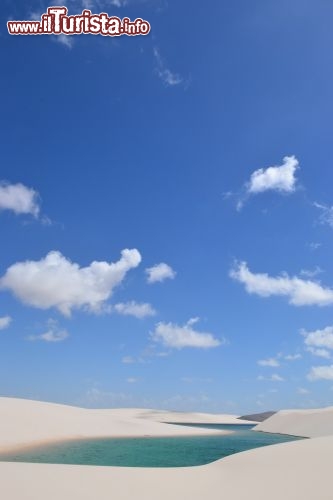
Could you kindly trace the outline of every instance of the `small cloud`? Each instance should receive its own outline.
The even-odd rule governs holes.
[[[310,372],[307,377],[310,381],[325,380],[333,380],[333,365],[329,365],[331,366],[322,366],[312,367]]]
[[[321,357],[326,359],[330,359],[331,357],[331,356],[330,352],[326,349],[321,348],[321,349],[311,347],[307,347],[305,351],[309,352],[315,356]]]
[[[236,207],[239,212],[242,209],[249,196],[259,194],[268,191],[276,191],[274,192],[289,194],[294,192],[296,188],[296,184],[297,180],[295,176],[296,171],[299,167],[299,162],[295,156],[284,156],[282,165],[268,167],[266,168],[260,168],[252,173],[249,181],[245,185],[243,189],[244,194],[239,197]]]
[[[12,318],[9,316],[3,316],[5,317],[0,317],[0,330],[2,330],[8,328],[11,322],[12,322]]]
[[[262,381],[280,382],[286,381],[285,380],[284,378],[277,374],[272,374],[271,376],[267,377],[265,377],[261,375],[257,377],[257,380]]]
[[[296,354],[290,355],[285,355],[284,358],[286,361],[294,361],[302,358],[302,355],[298,353]]]
[[[184,83],[183,78],[178,74],[174,73],[167,67],[165,62],[161,56],[158,48],[154,47],[153,52],[156,63],[156,73],[166,86],[169,87],[176,86]]]
[[[269,359],[265,359],[257,361],[257,364],[261,366],[268,367],[279,367],[280,365],[279,361],[277,359],[273,358],[267,358]]]
[[[137,303],[134,301],[124,303],[119,303],[111,307],[111,310],[115,310],[118,314],[123,315],[133,316],[139,319],[144,319],[142,318],[150,317],[156,315],[156,311],[153,308],[149,303]]]
[[[157,264],[152,267],[146,269],[145,271],[147,275],[147,281],[150,285],[151,284],[158,282],[162,282],[166,280],[167,279],[174,279],[176,275],[176,273],[168,264],[164,263],[160,263],[158,264]]]
[[[186,347],[190,347],[206,349],[216,347],[226,342],[223,340],[218,340],[212,333],[196,331],[193,327],[194,319],[190,319],[186,324],[181,326],[173,323],[165,323],[161,322],[156,325],[154,332],[151,333],[151,337],[153,341],[162,343],[164,346],[172,348],[181,349]],[[195,322],[197,322],[197,318],[195,318]]]
[[[323,245],[320,243],[316,242],[312,242],[308,244],[308,245],[310,249],[310,250],[314,251],[321,247]]]
[[[0,211],[5,210],[13,211],[16,215],[23,214],[28,214],[32,215],[36,218],[38,217],[40,210],[38,201],[39,197],[37,191],[20,183],[16,184],[10,184],[0,180]]]
[[[48,322],[48,327],[47,331],[39,335],[32,335],[27,338],[27,340],[32,341],[41,341],[54,343],[59,342],[66,340],[69,336],[68,332],[64,329],[59,329],[57,321],[50,319]]]
[[[246,262],[240,262],[230,272],[230,277],[245,285],[246,291],[250,294],[255,294],[262,297],[279,296],[284,296],[289,299],[289,303],[295,306],[311,306],[309,305],[325,306],[333,304],[333,289],[321,286],[320,282],[302,279],[296,276],[290,277],[285,273],[277,277],[272,277],[265,273],[260,273],[256,274],[251,272],[248,267]]]
[[[322,224],[329,225],[332,229],[333,227],[333,206],[329,206],[321,204],[320,204],[316,202],[315,201],[314,206],[321,211],[321,214],[319,218],[319,222]]]
[[[304,342],[307,348],[321,348],[333,350],[333,326],[328,326],[323,329],[319,329],[314,331],[301,330],[301,334],[304,338]]]

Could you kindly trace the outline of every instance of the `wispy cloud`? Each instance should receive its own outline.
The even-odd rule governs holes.
[[[267,358],[269,359],[264,359],[257,361],[257,363],[259,366],[268,367],[279,367],[280,365],[279,361],[275,358]]]
[[[61,342],[65,340],[69,337],[67,330],[59,328],[57,321],[50,319],[47,325],[47,329],[44,333],[36,335],[30,335],[26,340],[35,341],[41,341],[54,343]]]
[[[246,291],[250,294],[255,294],[262,297],[283,296],[289,298],[289,303],[295,306],[309,306],[314,305],[321,306],[325,306],[333,304],[333,289],[321,286],[320,282],[300,279],[299,277],[290,277],[285,273],[277,277],[272,277],[265,273],[260,273],[256,274],[251,272],[248,267],[246,262],[240,262],[230,271],[230,276],[237,281],[245,285]]]
[[[5,210],[13,211],[16,215],[25,214],[29,214],[37,218],[40,212],[39,201],[39,195],[35,190],[20,183],[15,184],[11,184],[4,181],[0,181],[0,211]]]
[[[57,308],[63,315],[70,316],[73,309],[82,309],[97,313],[101,311],[107,301],[111,296],[114,290],[124,279],[128,271],[139,266],[141,259],[141,254],[135,249],[130,250],[126,249],[121,252],[121,258],[115,263],[93,261],[88,267],[81,267],[77,264],[73,263],[57,251],[50,252],[46,257],[38,261],[27,261],[17,263],[8,268],[5,274],[0,280],[0,289],[11,291],[19,300],[25,304],[41,309]]]
[[[63,45],[69,49],[72,49],[74,42],[73,36],[62,34],[58,34],[60,35],[54,35],[53,40],[58,43],[62,45]]]
[[[265,376],[259,375],[257,378],[257,380],[262,381],[281,382],[283,382],[286,380],[278,374],[275,373],[267,377]]]
[[[145,271],[147,275],[147,282],[150,284],[166,281],[164,280],[169,279],[174,279],[176,275],[176,273],[168,264],[164,263],[161,263],[157,264],[152,267],[146,269]]]
[[[156,66],[155,71],[157,75],[167,87],[171,87],[183,84],[185,83],[183,78],[178,74],[173,72],[167,67],[166,63],[162,57],[158,48],[156,46],[153,50]]]
[[[139,319],[144,319],[142,318],[150,317],[156,315],[156,312],[152,306],[148,303],[137,303],[134,301],[124,303],[119,303],[111,307],[111,311],[113,310],[121,315],[129,316],[133,316]]]
[[[166,323],[160,322],[155,326],[155,330],[150,334],[153,341],[162,343],[164,346],[172,348],[181,349],[187,347],[200,348],[205,349],[217,347],[226,341],[215,338],[213,334],[208,332],[201,332],[194,329],[194,325],[198,322],[198,318],[192,318],[184,325],[179,325],[171,323]]]
[[[302,355],[298,353],[294,354],[285,355],[284,358],[287,361],[293,361],[298,360],[302,358]]]
[[[326,224],[333,228],[333,206],[329,206],[315,202],[314,206],[321,211],[321,216],[320,214],[319,220],[321,224]]]
[[[2,330],[8,328],[11,322],[12,322],[12,318],[9,316],[3,316],[5,317],[0,317],[0,330]]]
[[[300,273],[300,275],[305,277],[308,278],[312,278],[324,272],[323,271],[319,266],[316,266],[314,269],[310,270],[302,269]]]

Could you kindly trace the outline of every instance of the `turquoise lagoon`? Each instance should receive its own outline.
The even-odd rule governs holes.
[[[94,439],[64,442],[13,453],[0,455],[0,461],[87,465],[102,466],[149,467],[182,467],[203,465],[233,454],[243,451],[261,447],[301,439],[295,437],[251,431],[252,426],[244,425],[236,425],[192,424],[193,427],[204,427],[219,430],[233,430],[232,434],[220,434],[205,436],[167,437],[122,438]]]

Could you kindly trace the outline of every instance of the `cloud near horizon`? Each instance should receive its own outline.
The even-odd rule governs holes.
[[[16,215],[26,214],[31,215],[37,218],[40,211],[38,200],[39,196],[35,190],[20,183],[12,184],[2,181],[0,181],[0,211],[5,210],[13,211]]]
[[[283,296],[289,298],[289,303],[295,306],[310,306],[312,305],[323,306],[333,305],[333,289],[322,286],[319,282],[315,281],[301,279],[296,276],[290,277],[285,273],[277,277],[272,277],[265,273],[252,273],[249,269],[246,262],[239,262],[230,272],[230,277],[244,285],[247,293],[257,295],[265,298],[273,296]]]
[[[199,320],[198,318],[191,318],[188,322],[181,326],[177,324],[160,322],[156,324],[155,329],[151,334],[151,337],[153,341],[161,343],[166,347],[180,349],[188,347],[207,349],[217,347],[225,343],[225,340],[220,340],[214,337],[212,333],[196,331],[193,327]]]
[[[9,290],[24,304],[45,310],[56,307],[64,316],[70,316],[73,309],[81,309],[96,313],[101,312],[106,301],[111,297],[115,287],[123,281],[128,271],[138,266],[141,261],[141,256],[137,249],[126,249],[121,252],[121,259],[114,263],[93,261],[88,267],[81,267],[77,264],[72,262],[57,251],[49,252],[45,257],[38,261],[31,261],[19,262],[9,267],[4,275],[0,280],[0,290]]]

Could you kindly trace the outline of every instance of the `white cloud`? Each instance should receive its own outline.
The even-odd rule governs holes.
[[[274,190],[274,191],[290,193],[294,191],[296,182],[295,174],[298,167],[299,163],[295,156],[287,156],[283,158],[283,164],[280,166],[273,166],[265,169],[261,168],[252,173],[249,183],[247,185],[247,191],[251,194],[257,194],[269,190]]]
[[[321,357],[326,359],[330,359],[331,357],[331,356],[330,352],[326,349],[320,349],[311,347],[307,347],[306,350],[315,356]]]
[[[114,309],[118,314],[125,315],[133,316],[137,318],[142,319],[146,317],[150,317],[156,315],[156,311],[153,308],[149,303],[137,303],[132,301],[125,303],[119,303],[115,305],[110,310]]]
[[[282,382],[286,380],[278,374],[272,374],[271,376],[267,377],[265,377],[261,375],[257,377],[257,380],[262,381],[263,381]]]
[[[267,358],[269,359],[265,359],[257,361],[257,364],[261,366],[270,367],[276,367],[280,366],[280,364],[278,360],[274,358]]]
[[[176,86],[181,84],[184,82],[183,78],[179,75],[173,72],[166,66],[165,62],[161,56],[158,48],[155,47],[153,51],[156,63],[156,72],[158,76],[163,82],[167,86]]]
[[[152,339],[156,342],[160,342],[165,346],[173,348],[180,349],[187,347],[201,348],[205,349],[219,346],[222,342],[214,337],[211,333],[196,331],[192,326],[199,320],[196,318],[188,321],[185,325],[181,326],[171,323],[165,323],[161,322],[156,325],[154,330],[151,334]]]
[[[332,349],[333,351],[333,326],[328,326],[326,328],[308,332],[309,331],[301,330],[301,335],[303,335],[305,339],[304,342],[306,346],[321,348]]]
[[[38,217],[40,209],[38,202],[38,193],[33,189],[27,187],[20,183],[16,184],[11,184],[3,182],[0,182],[0,210],[10,210],[17,214],[29,214]]]
[[[302,358],[302,355],[298,353],[297,354],[291,355],[285,355],[284,358],[285,360],[290,361],[294,361]]]
[[[321,210],[321,214],[319,220],[321,224],[326,224],[333,228],[333,206],[330,207],[325,205],[314,202],[314,206],[320,210]]]
[[[9,316],[3,316],[5,317],[0,317],[0,330],[2,330],[8,327],[10,324],[12,320],[13,319]]]
[[[322,366],[312,367],[310,372],[308,375],[308,379],[312,381],[321,380],[333,380],[333,365],[329,365],[331,366]]]
[[[318,282],[303,279],[296,277],[290,277],[285,273],[277,277],[270,277],[267,273],[255,274],[250,271],[246,262],[241,262],[234,267],[230,273],[231,277],[245,285],[245,288],[248,293],[258,295],[262,297],[279,296],[284,296],[288,298],[290,304],[297,306],[308,306],[312,305],[325,306],[333,304],[333,290],[329,288],[325,288]]]
[[[115,263],[93,261],[88,267],[81,267],[67,259],[59,252],[55,251],[50,252],[47,256],[39,261],[27,261],[17,263],[8,268],[5,274],[0,280],[0,288],[9,290],[20,300],[25,304],[45,310],[53,307],[58,309],[63,315],[70,316],[72,309],[83,309],[99,313],[112,294],[115,287],[121,283],[129,270],[138,266],[141,260],[140,253],[135,249],[130,250],[126,249],[121,252],[121,259]]]
[[[160,263],[158,264],[157,264],[152,267],[146,269],[145,271],[147,275],[147,281],[150,285],[151,284],[158,282],[162,282],[167,279],[174,279],[176,275],[176,273],[168,264],[164,263]]]
[[[66,340],[69,336],[68,332],[64,329],[59,329],[58,324],[55,320],[50,319],[48,322],[48,327],[47,331],[42,334],[38,335],[32,335],[27,338],[27,340],[34,341],[40,340],[42,341],[54,343],[59,342]]]

